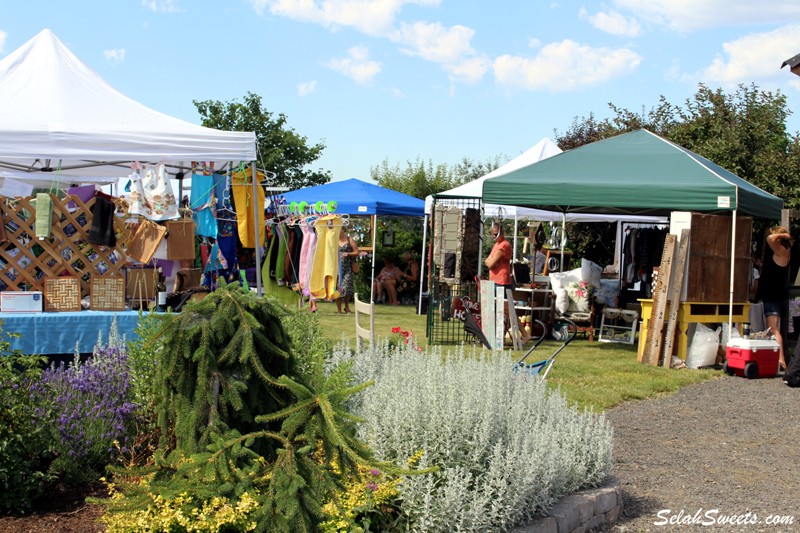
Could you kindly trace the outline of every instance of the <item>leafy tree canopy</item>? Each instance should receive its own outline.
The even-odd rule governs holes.
[[[401,192],[422,199],[429,195],[445,191],[478,178],[497,168],[501,164],[498,156],[494,161],[480,162],[474,162],[466,158],[459,163],[450,168],[445,164],[434,165],[430,160],[426,163],[419,159],[414,162],[407,161],[405,169],[399,163],[392,168],[386,159],[378,166],[371,168],[370,175],[380,186]]]
[[[274,185],[285,186],[295,189],[327,183],[331,178],[330,171],[305,169],[319,159],[325,147],[323,143],[309,145],[306,137],[299,134],[287,125],[287,117],[283,114],[274,115],[262,106],[261,97],[249,92],[240,103],[235,100],[227,102],[207,100],[193,102],[201,116],[203,126],[228,131],[242,131],[255,132],[257,140],[258,163],[259,167],[277,174]]]

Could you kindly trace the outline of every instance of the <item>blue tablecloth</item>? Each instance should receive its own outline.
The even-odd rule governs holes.
[[[103,342],[108,341],[108,335],[112,322],[116,316],[119,335],[131,340],[138,338],[134,331],[137,325],[139,316],[138,311],[93,311],[87,310],[74,312],[12,313],[0,313],[0,319],[4,323],[0,327],[5,332],[22,334],[19,338],[11,339],[11,349],[18,349],[27,354],[70,354],[76,352],[76,342],[80,353],[91,353],[98,340],[98,333],[102,334]]]

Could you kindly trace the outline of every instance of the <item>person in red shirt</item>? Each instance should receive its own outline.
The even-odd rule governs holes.
[[[511,277],[511,261],[513,254],[510,243],[505,239],[502,224],[494,223],[491,230],[495,243],[489,255],[484,262],[489,270],[489,280],[494,281],[496,286],[500,286],[504,288],[504,295],[506,289],[514,290],[513,281]],[[530,340],[531,336],[526,331],[523,324],[519,321],[519,329],[522,342],[524,343]]]

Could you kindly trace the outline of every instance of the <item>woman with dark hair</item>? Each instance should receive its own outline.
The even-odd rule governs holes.
[[[783,341],[780,331],[780,318],[788,298],[789,276],[789,267],[791,259],[791,247],[794,241],[786,228],[779,226],[770,228],[766,241],[768,245],[765,249],[763,262],[756,292],[756,299],[762,302],[767,326],[779,345],[779,369],[786,369]]]

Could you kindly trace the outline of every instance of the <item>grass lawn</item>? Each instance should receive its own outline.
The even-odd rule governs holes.
[[[636,356],[637,345],[593,342],[589,343],[580,336],[557,356],[554,367],[548,376],[549,387],[558,387],[567,398],[581,407],[590,407],[601,411],[628,400],[644,399],[674,392],[682,386],[722,376],[722,371],[685,369],[675,370],[653,367],[639,363]],[[415,306],[376,305],[375,325],[377,337],[392,336],[391,329],[398,326],[413,332],[420,346],[424,347],[428,344],[425,335],[426,315],[417,315]],[[354,314],[337,314],[335,303],[318,302],[319,320],[326,335],[333,340],[348,339],[355,345]],[[546,341],[529,355],[529,363],[548,358],[561,344],[557,342]],[[523,352],[517,352],[507,349],[510,364],[520,358]]]

